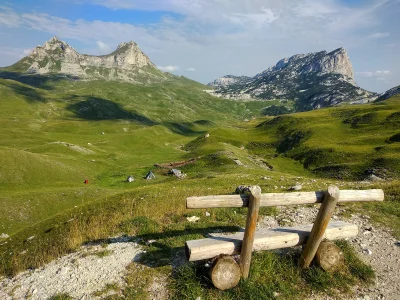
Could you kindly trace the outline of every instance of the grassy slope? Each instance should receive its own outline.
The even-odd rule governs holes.
[[[360,178],[378,160],[386,162],[384,169],[373,170],[379,175],[398,179],[399,142],[385,142],[398,132],[399,98],[393,98],[378,105],[367,105],[328,109],[292,115],[277,119],[265,118],[246,122],[240,121],[257,114],[267,103],[237,102],[214,98],[203,92],[204,86],[185,79],[144,87],[121,83],[61,81],[36,83],[32,86],[9,80],[0,80],[0,111],[2,115],[0,137],[0,231],[13,235],[6,245],[0,245],[0,272],[9,274],[28,267],[34,267],[75,248],[85,241],[100,239],[123,232],[142,236],[144,240],[155,238],[160,242],[149,249],[148,261],[162,261],[160,267],[169,263],[179,252],[185,240],[200,237],[217,227],[225,230],[244,225],[245,209],[215,209],[209,219],[193,225],[186,222],[185,216],[195,214],[202,217],[204,210],[186,211],[184,201],[187,196],[197,195],[231,193],[238,184],[259,184],[264,191],[282,191],[297,181],[319,176],[315,182],[303,185],[305,190],[324,189],[330,182],[345,187],[354,187],[351,182],[345,182],[329,169],[333,163],[339,166],[340,176],[346,179]],[[381,204],[352,205],[352,210],[359,211],[368,210],[376,220],[393,226],[399,235],[398,181],[381,184],[391,201]],[[183,182],[164,175],[165,171],[155,169],[152,164],[185,159],[199,157],[196,163],[181,168],[189,176]],[[153,169],[158,177],[150,182],[141,179],[149,169]],[[130,185],[124,182],[128,174],[135,176],[136,181]],[[297,286],[301,288],[307,280],[293,277]],[[261,158],[273,167],[271,172],[261,165]],[[294,272],[290,260],[282,272]],[[275,257],[259,257],[267,264],[271,264]],[[234,158],[242,161],[246,166],[239,166],[232,162]],[[318,157],[315,162],[307,163],[307,157]],[[274,210],[263,209],[262,214],[273,214]],[[272,180],[261,180],[262,176],[270,176]],[[89,179],[89,185],[83,185],[83,179]],[[36,239],[26,242],[27,238],[34,235]],[[210,138],[203,138],[206,132],[210,134]],[[27,249],[25,256],[18,254]],[[373,116],[362,117],[372,112]]]
[[[103,196],[115,194],[114,189],[131,189],[137,187],[143,183],[134,183],[128,186],[123,182],[129,174],[140,179],[156,163],[181,159],[184,152],[179,147],[188,142],[194,137],[209,130],[214,122],[228,126],[245,117],[249,117],[252,113],[246,110],[248,103],[236,103],[225,100],[216,99],[203,92],[204,86],[183,78],[163,84],[156,84],[149,86],[136,86],[131,84],[99,81],[90,82],[68,81],[44,82],[39,80],[30,85],[11,80],[0,79],[0,123],[2,130],[0,134],[0,167],[1,215],[6,215],[11,209],[23,212],[8,218],[1,218],[0,230],[11,234],[45,217],[49,217],[58,212],[92,200],[98,200],[99,196],[63,197],[69,201],[56,201],[50,200],[61,194],[76,192],[90,195],[92,189],[101,189]],[[84,179],[89,179],[90,187],[82,186]],[[29,204],[29,198],[33,198],[36,206]],[[48,196],[50,190],[54,192],[54,196]],[[41,208],[45,202],[45,209]]]

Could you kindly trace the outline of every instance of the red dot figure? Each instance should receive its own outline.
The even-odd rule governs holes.
[[[87,179],[83,182],[86,184],[88,184],[88,180]]]

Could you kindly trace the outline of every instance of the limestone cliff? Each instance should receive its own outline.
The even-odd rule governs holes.
[[[342,102],[366,102],[373,101],[376,97],[375,93],[369,92],[357,86],[354,81],[352,64],[345,49],[340,48],[330,52],[323,51],[312,53],[295,55],[288,58],[281,59],[276,65],[268,68],[264,71],[252,77],[228,75],[217,79],[208,84],[216,88],[211,93],[217,96],[232,99],[252,99],[273,100],[278,99],[282,101],[293,101],[294,105],[297,110],[304,110],[315,109],[328,106],[336,105]]]
[[[33,74],[64,74],[88,80],[93,79],[117,80],[131,82],[137,82],[139,76],[142,80],[145,76],[148,81],[154,81],[161,80],[168,76],[161,72],[156,67],[150,60],[146,54],[144,54],[135,42],[121,43],[116,50],[107,55],[95,56],[78,53],[74,48],[56,37],[53,37],[42,46],[37,46],[29,55],[7,69],[14,71],[25,72]]]

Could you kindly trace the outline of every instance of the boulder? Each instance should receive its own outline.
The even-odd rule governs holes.
[[[289,190],[294,191],[300,191],[302,189],[302,185],[301,184],[297,184],[289,188]]]
[[[181,170],[176,169],[172,169],[170,170],[169,170],[168,174],[171,175],[173,175],[180,179],[186,177],[186,173],[185,175]]]
[[[9,235],[4,233],[3,232],[0,236],[1,239],[5,239],[9,238]]]

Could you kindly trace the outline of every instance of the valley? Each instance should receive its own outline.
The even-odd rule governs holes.
[[[335,213],[338,218],[357,220],[363,227],[372,226],[395,240],[400,238],[400,131],[400,95],[394,92],[375,102],[350,105],[351,100],[329,102],[328,107],[317,107],[305,98],[298,102],[295,96],[288,99],[292,106],[288,114],[265,116],[262,110],[273,105],[282,106],[282,99],[271,94],[267,98],[229,99],[214,96],[208,92],[209,87],[183,77],[161,72],[151,62],[144,66],[151,74],[125,68],[122,77],[103,76],[106,72],[62,73],[64,61],[68,61],[69,70],[79,70],[70,66],[72,58],[56,51],[58,46],[68,49],[61,41],[53,39],[40,49],[50,48],[52,59],[45,59],[46,52],[35,53],[48,64],[61,67],[57,71],[25,59],[10,68],[0,69],[0,234],[5,234],[0,239],[0,276],[10,277],[26,270],[37,270],[47,263],[91,245],[107,248],[112,237],[141,247],[142,256],[130,264],[123,280],[119,282],[110,297],[144,298],[149,296],[149,286],[162,277],[164,291],[172,298],[228,299],[262,297],[287,299],[300,297],[306,298],[315,293],[324,296],[352,295],[351,287],[369,285],[374,276],[372,270],[349,245],[359,245],[358,240],[343,244],[349,263],[341,276],[323,274],[316,267],[300,275],[296,270],[296,253],[260,253],[254,256],[258,265],[249,281],[241,283],[237,289],[225,292],[212,290],[201,274],[205,266],[186,264],[182,261],[184,240],[204,237],[214,231],[235,231],[244,226],[246,209],[214,209],[211,214],[204,209],[190,211],[185,208],[185,199],[190,196],[232,194],[238,185],[259,185],[263,192],[285,192],[295,185],[300,185],[303,191],[325,190],[330,183],[345,189],[383,188],[386,200],[381,203],[356,203],[340,206]],[[297,222],[280,208],[261,208],[262,220],[273,220],[279,225]],[[159,168],[154,165],[193,159],[193,163],[178,167],[187,177],[180,179],[167,174],[169,168]],[[274,272],[276,279],[272,280],[263,275],[261,268]],[[201,219],[195,223],[188,222],[187,218],[194,215]],[[151,170],[156,179],[144,180],[145,176]],[[88,58],[74,54],[74,58],[87,63]],[[305,209],[311,214],[315,207],[311,205]],[[133,182],[127,182],[127,176],[135,177]],[[34,73],[31,67],[32,63],[37,67]],[[129,43],[117,48],[130,47]]]

